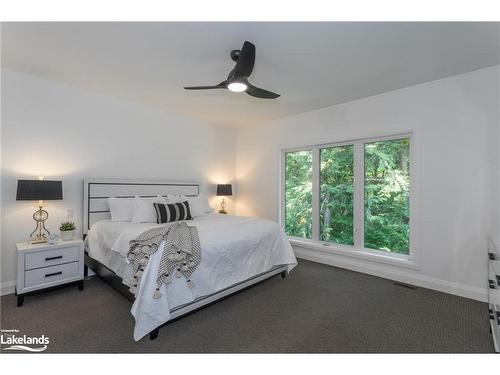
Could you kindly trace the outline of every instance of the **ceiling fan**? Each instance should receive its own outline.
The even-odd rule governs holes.
[[[251,74],[253,70],[255,59],[255,45],[248,41],[245,41],[241,50],[233,50],[230,54],[232,60],[236,62],[236,64],[229,74],[226,80],[214,86],[196,86],[184,87],[184,89],[189,90],[223,89],[228,89],[234,92],[245,92],[249,95],[259,98],[268,99],[275,99],[281,95],[256,87],[249,83],[248,78]]]

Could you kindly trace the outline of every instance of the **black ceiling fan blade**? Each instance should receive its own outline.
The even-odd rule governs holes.
[[[210,86],[192,86],[184,87],[184,89],[189,90],[198,90],[217,89],[223,89],[227,88],[227,82],[225,81],[222,82],[216,85]]]
[[[274,99],[279,97],[280,95],[267,90],[262,89],[254,86],[252,85],[247,81],[246,80],[247,87],[246,92],[247,94],[258,98],[269,99]]]
[[[226,88],[225,86],[221,86],[217,85],[218,86],[194,86],[184,87],[184,89],[189,90],[199,90],[216,89],[221,89]]]
[[[249,41],[245,41],[242,48],[236,64],[234,70],[234,78],[246,78],[250,76],[253,70],[255,59],[255,45]]]

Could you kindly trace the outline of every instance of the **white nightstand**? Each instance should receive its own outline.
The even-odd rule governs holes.
[[[82,240],[71,240],[69,241],[60,241],[55,244],[49,244],[45,243],[41,244],[18,243],[17,246],[18,255],[17,260],[17,282],[16,286],[17,304],[18,307],[22,306],[26,295],[43,290],[66,284],[77,284],[81,291],[84,287],[84,246]]]

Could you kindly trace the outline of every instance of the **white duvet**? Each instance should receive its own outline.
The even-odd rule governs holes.
[[[201,262],[191,278],[195,285],[191,290],[183,278],[174,278],[171,284],[161,286],[162,298],[156,300],[152,297],[155,289],[157,272],[162,252],[162,246],[151,258],[145,270],[131,311],[135,319],[134,340],[138,340],[154,329],[170,319],[170,309],[191,302],[196,299],[216,292],[269,270],[278,265],[286,265],[289,272],[297,263],[292,248],[282,229],[277,223],[268,220],[216,214],[210,214],[187,223],[197,227],[201,246]],[[88,234],[88,254],[102,262],[104,258],[100,249],[109,248],[124,260],[129,248],[129,242],[143,232],[159,224],[137,224],[104,220],[94,224]],[[131,265],[121,275],[125,284],[130,284],[131,276]]]

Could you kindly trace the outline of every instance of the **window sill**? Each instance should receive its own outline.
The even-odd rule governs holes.
[[[384,254],[379,251],[347,247],[341,245],[325,242],[302,239],[291,237],[289,237],[289,240],[292,245],[303,248],[314,250],[325,253],[336,255],[356,258],[369,261],[418,270],[420,269],[420,265],[412,257],[398,254]]]

